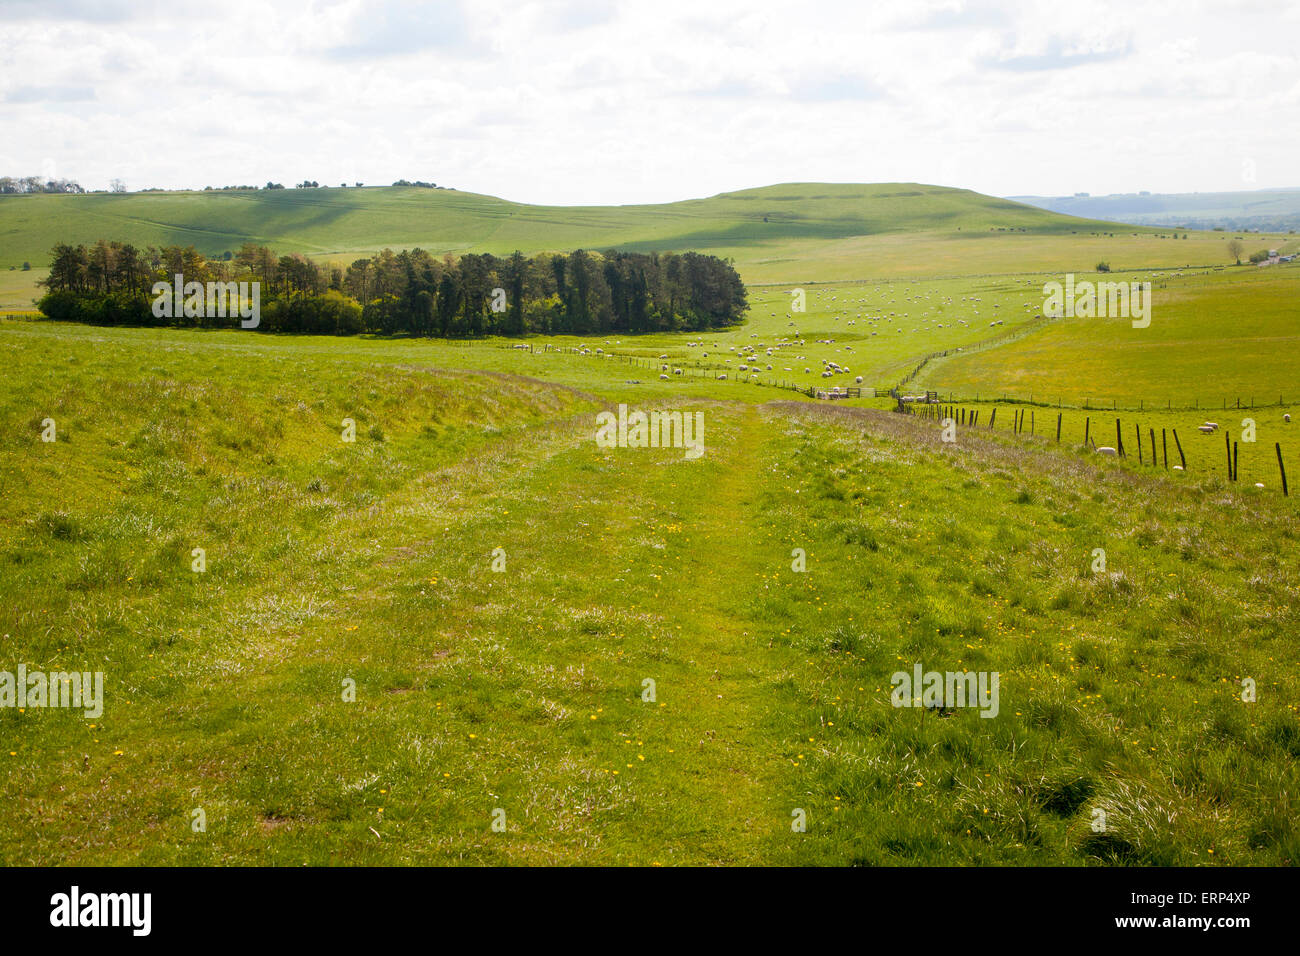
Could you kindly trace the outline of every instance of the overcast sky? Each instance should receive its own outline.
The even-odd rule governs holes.
[[[1300,184],[1300,6],[1295,0],[996,3],[912,0],[905,3],[699,0],[419,3],[396,0],[346,0],[293,3],[121,0],[0,0],[0,175],[54,175],[102,189],[118,176],[131,188],[301,182],[387,184],[403,176],[522,201],[561,204],[659,202],[787,181],[917,181],[970,188],[995,195],[1237,190]]]

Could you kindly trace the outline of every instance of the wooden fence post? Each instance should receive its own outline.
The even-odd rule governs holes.
[[[1060,440],[1062,422],[1062,414],[1058,412],[1058,423],[1056,433],[1056,440],[1058,444]]]
[[[1167,471],[1169,467],[1168,461],[1167,446],[1167,434],[1166,429],[1162,427],[1162,439],[1163,461],[1164,467]]]
[[[1288,496],[1288,490],[1286,477],[1280,443],[1275,443],[1275,447],[1281,476],[1282,488],[1284,496]]]
[[[1085,432],[1084,445],[1087,446],[1089,442],[1090,417],[1085,417]]]
[[[1176,445],[1180,459],[1180,462],[1184,471],[1186,470],[1186,466],[1185,459],[1181,445],[1177,435],[1176,429],[1173,429],[1172,432]]]

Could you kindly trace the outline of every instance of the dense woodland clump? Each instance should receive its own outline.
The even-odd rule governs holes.
[[[261,331],[331,334],[375,333],[449,337],[489,335],[630,333],[721,328],[740,323],[747,308],[745,287],[730,261],[692,252],[652,254],[578,251],[527,257],[518,251],[505,259],[483,253],[437,258],[420,249],[395,253],[387,249],[373,258],[356,260],[346,269],[326,269],[298,254],[278,256],[268,248],[249,243],[225,260],[209,260],[191,247],[136,248],[126,243],[100,241],[92,246],[56,245],[39,308],[49,318],[112,325],[235,327],[236,318],[155,317],[153,285],[183,275],[185,282],[261,282]]]

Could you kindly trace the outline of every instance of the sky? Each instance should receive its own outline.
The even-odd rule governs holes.
[[[696,0],[415,3],[404,0],[324,0],[289,3],[236,0],[0,0],[0,175],[66,177],[96,189],[120,178],[131,190],[316,181],[326,185],[421,180],[524,202],[570,205],[664,202],[783,182],[920,182],[967,188],[995,195],[1220,191],[1300,186],[1300,4],[1294,0],[982,2],[975,0],[911,0],[905,3]]]

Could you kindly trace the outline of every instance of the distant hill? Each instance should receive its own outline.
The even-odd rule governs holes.
[[[1015,201],[1067,215],[1150,226],[1179,226],[1192,229],[1257,230],[1263,232],[1276,232],[1300,229],[1300,188],[1249,191],[1170,194],[1135,193],[1100,196],[1043,197],[1029,196],[1010,197]]]
[[[801,184],[778,185],[659,205],[569,207],[527,205],[485,195],[450,190],[391,187],[289,189],[246,191],[0,196],[0,269],[28,260],[44,265],[54,243],[117,239],[141,245],[192,244],[210,257],[237,250],[246,240],[311,255],[338,255],[417,246],[436,253],[535,251],[618,247],[633,251],[771,249],[782,244],[912,232],[959,235],[1017,232],[1057,235],[1104,226],[1070,219],[1030,206],[965,190],[914,184]]]

